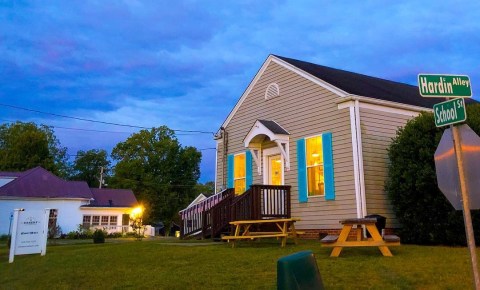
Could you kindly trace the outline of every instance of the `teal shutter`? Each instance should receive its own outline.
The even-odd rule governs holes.
[[[234,155],[230,154],[232,155],[228,155],[227,160],[227,188],[234,188]]]
[[[324,171],[325,193],[325,200],[335,200],[334,174],[333,161],[332,133],[328,132],[323,134],[322,135],[323,156],[324,166]]]
[[[252,155],[250,151],[248,149],[246,152],[246,190],[248,190],[252,184],[253,183],[252,160]]]
[[[298,182],[298,193],[299,203],[303,203],[308,201],[307,184],[306,160],[305,143],[305,139],[301,139],[297,140],[297,160]]]

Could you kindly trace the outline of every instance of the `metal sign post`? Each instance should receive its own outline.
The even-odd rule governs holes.
[[[455,151],[458,168],[463,207],[463,211],[464,221],[467,238],[467,242],[470,254],[472,266],[473,276],[476,290],[480,290],[480,279],[478,271],[476,249],[475,241],[472,223],[469,201],[469,198],[466,186],[462,152],[460,135],[456,126],[450,125],[452,131],[452,135]]]

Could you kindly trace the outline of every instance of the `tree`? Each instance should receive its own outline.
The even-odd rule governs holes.
[[[215,184],[213,181],[209,181],[203,184],[202,183],[198,183],[195,187],[196,195],[203,194],[208,197],[209,196],[215,193]]]
[[[144,217],[144,223],[162,221],[167,225],[178,218],[178,211],[185,207],[195,195],[194,189],[200,174],[199,165],[201,158],[201,153],[193,147],[182,147],[176,138],[173,131],[164,126],[148,130],[143,130],[130,136],[127,140],[116,145],[111,154],[112,158],[117,161],[110,184],[114,188],[131,188],[138,199],[145,206]]]
[[[422,113],[421,115],[409,121],[406,126],[398,131],[388,151],[390,162],[388,170],[388,176],[385,189],[392,202],[393,209],[402,227],[400,231],[403,242],[421,244],[465,244],[466,240],[462,212],[454,209],[450,204],[438,187],[436,176],[434,160],[434,153],[443,133],[444,129],[435,127],[433,113]],[[478,134],[480,133],[480,104],[467,106],[468,125]],[[480,212],[476,209],[472,214],[472,219],[475,227],[480,226]],[[476,229],[475,233],[477,240],[480,236],[480,231]]]
[[[101,168],[103,168],[103,174],[108,176],[110,169],[110,162],[107,158],[107,154],[106,150],[90,149],[92,150],[85,151],[79,150],[75,159],[72,165],[72,169],[73,171],[71,179],[74,180],[86,181],[90,187],[99,187],[99,182]]]
[[[24,171],[41,165],[44,168],[61,177],[67,177],[69,174],[69,168],[66,155],[67,149],[61,146],[58,140],[50,127],[43,125],[38,126],[34,123],[29,123],[18,122],[14,123],[0,125],[0,170],[9,171]]]

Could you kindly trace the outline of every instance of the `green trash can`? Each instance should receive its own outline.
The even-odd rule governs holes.
[[[312,251],[302,251],[280,258],[277,262],[277,290],[295,290],[320,289],[324,289],[323,283],[321,277],[314,255]]]

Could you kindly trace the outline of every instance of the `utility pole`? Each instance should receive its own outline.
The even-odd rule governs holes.
[[[102,165],[100,168],[100,172],[99,185],[99,189],[103,188],[102,187],[103,182],[104,183],[103,177],[103,173],[104,169]]]

